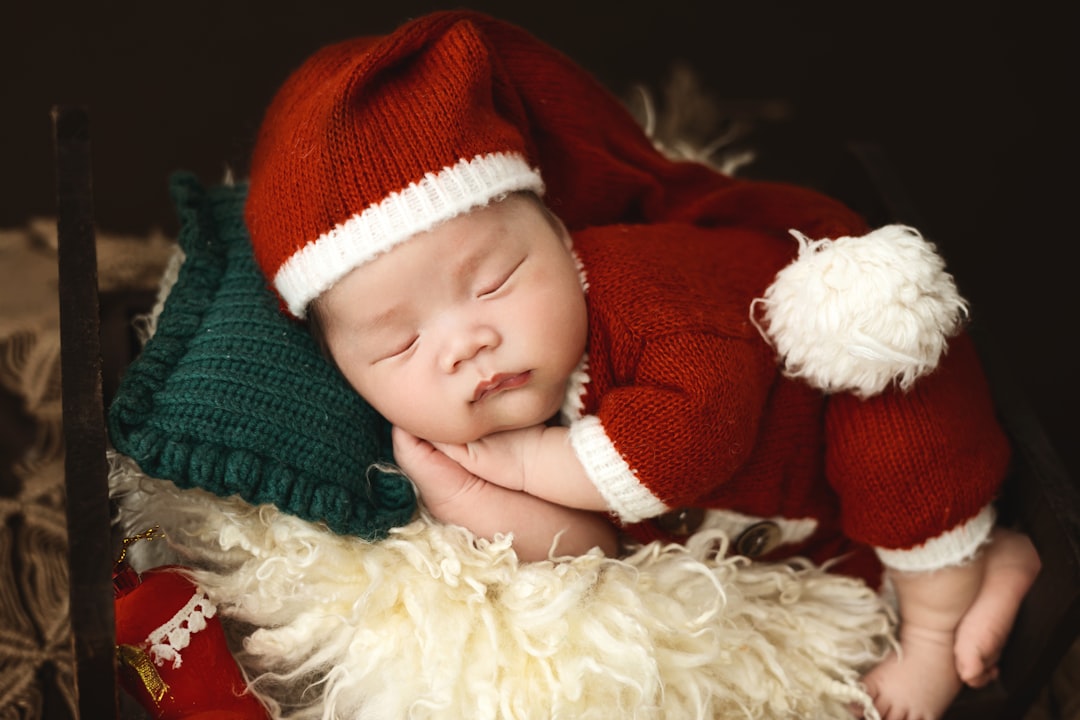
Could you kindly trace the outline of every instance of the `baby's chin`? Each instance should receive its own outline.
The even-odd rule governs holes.
[[[544,425],[556,424],[559,419],[559,413],[562,403],[562,398],[542,398],[535,394],[531,396],[524,393],[514,397],[508,397],[497,412],[491,414],[478,433],[475,429],[471,434],[477,435],[473,440],[493,434]]]
[[[557,412],[532,415],[505,422],[489,424],[479,428],[475,427],[463,428],[445,428],[431,431],[427,434],[417,433],[411,433],[430,442],[462,445],[478,441],[486,437],[499,433],[524,429],[544,425],[557,424],[558,414]]]

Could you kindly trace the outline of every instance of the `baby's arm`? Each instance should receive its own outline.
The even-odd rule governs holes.
[[[393,435],[395,457],[399,465],[416,485],[425,505],[437,519],[445,523],[463,526],[479,536],[491,539],[497,534],[513,533],[515,550],[521,561],[546,560],[558,535],[553,555],[581,555],[597,546],[608,556],[617,555],[618,543],[614,526],[602,515],[559,505],[521,491],[506,488],[484,480],[427,442],[419,439],[395,427]]]

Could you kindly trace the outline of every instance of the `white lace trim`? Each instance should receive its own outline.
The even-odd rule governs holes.
[[[202,589],[196,589],[196,591],[187,603],[167,622],[150,633],[146,640],[150,645],[149,655],[157,666],[161,666],[167,661],[171,660],[173,669],[181,667],[182,662],[181,651],[188,646],[192,635],[206,628],[206,620],[216,615],[216,607]]]

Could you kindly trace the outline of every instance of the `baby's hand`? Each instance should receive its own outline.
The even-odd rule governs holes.
[[[395,426],[392,432],[393,449],[396,462],[415,484],[425,504],[437,518],[442,519],[445,507],[470,496],[486,482],[437,449],[430,443],[414,436]]]
[[[422,501],[434,517],[444,523],[465,527],[476,535],[490,540],[501,534],[514,533],[514,550],[523,561],[546,560],[556,545],[559,554],[578,555],[598,546],[609,556],[618,552],[618,538],[614,527],[603,515],[566,507],[531,494],[512,490],[487,481],[432,444],[396,427],[392,429],[396,462],[416,485]],[[479,449],[494,451],[481,463],[485,467],[498,465],[501,452],[513,457],[515,440],[528,441],[519,437],[498,439],[483,444]],[[470,455],[466,446],[443,446],[462,457]]]
[[[538,425],[521,429],[496,433],[466,444],[433,443],[434,447],[478,477],[508,489],[528,492],[528,477],[539,467],[544,467],[540,454],[541,442],[545,427]]]
[[[596,487],[589,478],[571,446],[566,428],[537,425],[493,434],[476,441],[462,445],[435,443],[434,447],[476,476],[501,487],[526,493],[563,506],[594,511],[608,511],[608,506]]]

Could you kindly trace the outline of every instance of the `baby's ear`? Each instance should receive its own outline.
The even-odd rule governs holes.
[[[572,237],[561,219],[547,206],[542,197],[534,193],[527,193],[544,215],[551,228],[560,238],[567,250],[571,250],[573,245]]]
[[[562,220],[548,210],[554,228],[566,250],[574,255],[574,244],[572,236]]]
[[[556,226],[556,231],[559,235],[565,247],[568,251],[573,251],[573,240],[569,232],[560,219],[552,214],[553,221],[557,227]]]

